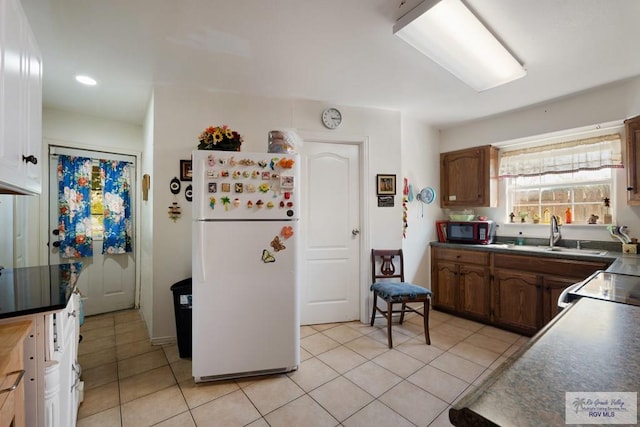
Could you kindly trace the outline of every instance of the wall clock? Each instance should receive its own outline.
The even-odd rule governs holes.
[[[336,129],[340,125],[342,121],[342,117],[341,112],[337,109],[332,107],[324,110],[322,114],[322,121],[325,127],[329,129]]]

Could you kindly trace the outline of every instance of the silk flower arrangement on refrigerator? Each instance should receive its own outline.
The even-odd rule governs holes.
[[[236,151],[240,151],[243,139],[239,132],[232,130],[226,125],[220,126],[210,126],[206,128],[199,134],[197,138],[199,142],[197,146],[198,150]],[[190,178],[183,173],[184,163],[191,163],[187,161],[181,161],[181,174],[180,179],[174,177],[170,183],[170,191],[174,196],[174,200],[168,211],[169,218],[175,222],[181,216],[181,209],[175,197],[180,191],[181,185],[181,180],[190,180]],[[185,196],[189,203],[192,199],[192,187],[190,184],[185,191]]]

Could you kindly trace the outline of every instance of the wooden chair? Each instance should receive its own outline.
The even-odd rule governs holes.
[[[429,289],[413,284],[404,281],[404,262],[402,249],[390,250],[382,250],[372,249],[371,255],[372,269],[372,284],[370,288],[373,293],[373,307],[370,326],[374,325],[376,310],[384,315],[387,321],[388,348],[392,348],[392,314],[400,313],[399,324],[403,323],[405,312],[413,312],[423,316],[424,329],[426,344],[431,345],[428,326],[430,298],[432,293]],[[423,303],[424,307],[423,314],[406,303]],[[377,306],[378,297],[387,302],[387,309],[383,310]],[[393,304],[402,304],[401,310],[393,310]],[[397,262],[393,262],[397,256]],[[396,272],[396,265],[399,267]]]

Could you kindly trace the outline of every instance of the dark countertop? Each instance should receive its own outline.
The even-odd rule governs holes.
[[[559,315],[516,354],[486,379],[477,389],[466,396],[450,410],[449,415],[453,425],[460,426],[496,425],[501,426],[565,426],[565,392],[594,392],[599,391],[638,392],[640,380],[640,307],[586,298],[582,298]]]
[[[82,267],[82,263],[72,263],[68,264],[53,265],[0,270],[0,319],[4,319],[26,315],[61,310],[66,306],[75,288],[75,284]]]
[[[581,298],[572,304],[537,334],[518,352],[488,377],[478,388],[461,399],[449,412],[450,421],[457,426],[565,426],[565,392],[639,392],[640,378],[640,307],[588,298]],[[609,251],[603,255],[586,252],[580,253],[552,252],[533,247],[516,247],[504,245],[476,245],[432,242],[430,246],[561,259],[570,259],[588,261],[606,261],[612,263],[605,271],[640,276],[640,255]]]

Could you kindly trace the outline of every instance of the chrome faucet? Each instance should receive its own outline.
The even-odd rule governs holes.
[[[556,243],[561,239],[561,234],[560,229],[558,223],[558,218],[556,215],[552,215],[550,219],[550,247],[553,248]]]

